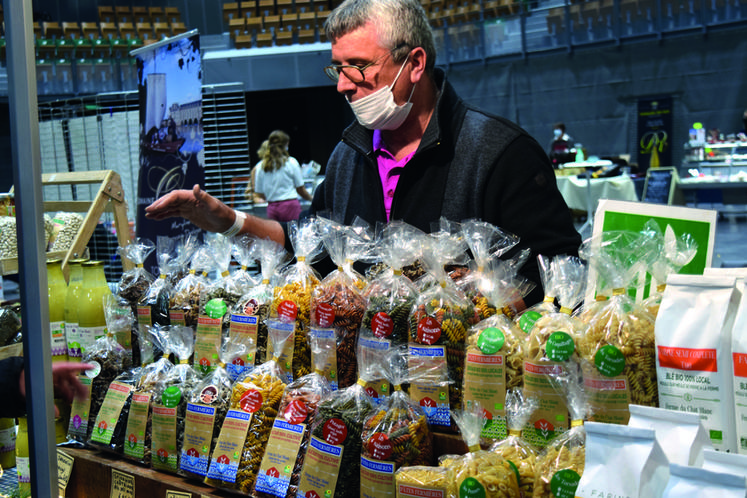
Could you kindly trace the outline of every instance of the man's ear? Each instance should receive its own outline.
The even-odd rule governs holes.
[[[410,79],[412,84],[419,82],[425,73],[425,71],[427,56],[425,50],[421,47],[417,47],[410,52],[410,62],[412,69],[410,73]]]

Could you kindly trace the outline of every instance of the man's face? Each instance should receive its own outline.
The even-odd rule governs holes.
[[[368,24],[342,36],[333,43],[331,48],[332,64],[353,65],[361,67],[372,62],[376,63],[364,70],[365,80],[356,84],[346,77],[344,72],[340,74],[337,84],[337,91],[345,96],[351,102],[358,100],[393,82],[402,64],[393,61],[388,49],[379,45],[378,38],[372,24]],[[401,104],[407,101],[412,85],[409,80],[409,71],[405,68],[393,88],[394,97],[397,104]]]

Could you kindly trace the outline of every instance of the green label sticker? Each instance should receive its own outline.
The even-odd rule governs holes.
[[[162,396],[162,403],[165,407],[170,408],[175,408],[179,403],[181,399],[182,394],[180,388],[177,386],[170,386],[164,390]]]
[[[486,498],[486,492],[484,487],[478,480],[473,477],[467,477],[461,484],[459,488],[459,498]]]
[[[608,344],[599,349],[595,355],[594,360],[596,367],[601,374],[607,377],[615,377],[619,375],[623,372],[625,365],[625,359],[621,351],[614,346]]]
[[[213,319],[217,319],[223,317],[227,311],[227,306],[221,297],[209,300],[205,307],[205,311],[208,316]]]
[[[580,475],[572,469],[564,469],[555,473],[552,477],[550,483],[551,491],[556,498],[574,498],[580,479]]]
[[[537,320],[542,317],[541,313],[533,310],[530,310],[521,315],[519,322],[519,326],[525,333],[529,334],[534,326]]]
[[[503,347],[505,340],[505,335],[500,329],[493,327],[488,327],[479,334],[477,345],[483,354],[491,355],[496,353]]]
[[[546,355],[550,360],[560,362],[569,360],[575,349],[575,345],[572,337],[567,332],[557,331],[550,334],[547,341],[546,348]]]

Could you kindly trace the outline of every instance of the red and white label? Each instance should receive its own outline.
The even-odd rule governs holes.
[[[262,405],[263,399],[261,392],[251,389],[253,390],[249,390],[243,394],[240,400],[240,408],[244,411],[250,413],[254,413],[259,410]]]
[[[438,341],[441,335],[441,327],[439,322],[434,317],[425,317],[419,321],[417,328],[417,334],[418,342],[422,344],[432,345]]]
[[[386,434],[379,432],[369,438],[368,443],[368,450],[373,458],[381,461],[388,460],[392,453],[393,446],[390,440]]]
[[[286,407],[284,413],[284,417],[287,422],[294,425],[301,423],[305,420],[308,414],[308,409],[306,405],[303,401],[299,400],[292,400]]]
[[[743,353],[733,353],[733,357],[734,375],[738,377],[747,377],[747,354]]]
[[[280,303],[277,310],[278,316],[282,321],[286,322],[290,322],[295,321],[297,316],[298,308],[295,302],[289,300],[285,300]]]
[[[330,327],[334,324],[335,316],[335,311],[331,304],[325,303],[319,303],[316,308],[316,318],[319,326],[324,327]]]
[[[389,315],[385,312],[378,312],[373,316],[371,323],[371,329],[375,337],[382,339],[391,336],[393,329],[393,321]]]
[[[346,440],[347,434],[347,427],[343,420],[336,418],[332,418],[325,423],[323,429],[323,437],[326,442],[333,445],[340,445]]]
[[[717,353],[716,349],[696,349],[658,346],[658,358],[660,367],[691,371],[718,372],[717,357]]]
[[[378,392],[373,388],[369,386],[368,386],[364,388],[365,392],[372,398],[374,399],[378,399]]]

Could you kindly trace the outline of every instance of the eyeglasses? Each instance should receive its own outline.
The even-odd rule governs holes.
[[[353,84],[359,84],[365,81],[365,70],[379,63],[398,49],[407,45],[405,44],[401,44],[390,50],[385,54],[373,61],[363,65],[346,65],[334,64],[324,67],[325,74],[334,82],[337,83],[342,72]]]

